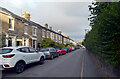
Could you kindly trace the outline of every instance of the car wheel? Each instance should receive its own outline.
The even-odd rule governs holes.
[[[40,64],[44,64],[44,57],[41,57],[39,63]]]
[[[51,54],[51,60],[55,59],[54,58],[53,54],[52,56]]]
[[[24,71],[25,67],[25,63],[23,62],[18,62],[15,66],[15,68],[14,69],[17,74],[22,73]]]
[[[59,54],[57,54],[57,57],[59,57]]]

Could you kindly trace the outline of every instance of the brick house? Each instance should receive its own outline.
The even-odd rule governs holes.
[[[58,33],[52,30],[52,26],[49,26],[49,28],[48,28],[48,24],[45,24],[45,27],[42,26],[30,20],[30,16],[29,12],[24,12],[21,17],[11,12],[4,8],[0,7],[0,19],[2,31],[2,34],[3,32],[6,36],[6,46],[29,46],[35,48],[37,48],[38,44],[40,44],[42,39],[45,38],[50,38],[56,42],[65,44],[71,42],[68,40],[70,40],[69,38],[64,36],[65,35],[62,35],[60,30],[58,30]]]

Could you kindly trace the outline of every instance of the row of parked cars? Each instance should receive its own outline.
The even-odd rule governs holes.
[[[19,46],[17,47],[5,47],[0,49],[0,69],[3,70],[12,68],[16,73],[20,73],[23,72],[27,65],[28,64],[38,62],[39,64],[43,64],[46,58],[47,59],[51,59],[51,60],[55,58],[56,57],[58,57],[67,53],[75,50],[81,48],[79,47],[72,47],[56,48],[56,49],[52,47],[46,48],[41,49],[41,51],[37,51],[33,48],[24,46]]]

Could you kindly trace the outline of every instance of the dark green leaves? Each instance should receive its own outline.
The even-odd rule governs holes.
[[[112,3],[108,2],[104,3],[106,2],[95,2],[97,3],[92,3],[92,5],[89,5],[89,9],[91,12],[91,14],[89,18],[90,22],[90,26],[92,27],[92,30],[86,34],[85,39],[85,43],[84,43],[87,49],[92,51],[96,53],[102,57],[109,63],[114,67],[118,65],[120,65],[120,2],[116,2]]]

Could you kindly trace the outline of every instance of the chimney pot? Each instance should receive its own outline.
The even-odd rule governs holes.
[[[61,34],[63,32],[60,30],[58,30],[58,33]]]
[[[48,30],[48,24],[45,24],[45,26]]]
[[[23,12],[22,17],[25,19],[30,21],[30,13],[28,12]]]
[[[52,26],[50,24],[49,29],[52,30]]]

